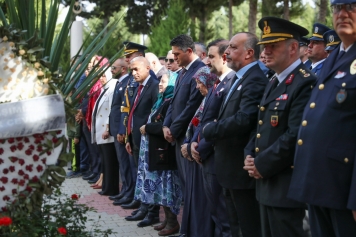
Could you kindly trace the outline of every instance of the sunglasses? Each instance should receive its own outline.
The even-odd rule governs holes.
[[[119,67],[113,66],[111,66],[111,69],[114,70],[120,67],[121,68],[123,66],[117,66]]]
[[[332,13],[337,14],[338,14],[344,7],[346,11],[351,13],[356,11],[356,3],[352,3],[348,4],[341,4],[331,5],[331,9]]]
[[[174,63],[174,59],[167,59],[166,57],[165,62],[169,62],[168,61],[171,63]]]

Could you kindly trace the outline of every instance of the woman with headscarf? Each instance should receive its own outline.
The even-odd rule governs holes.
[[[186,172],[186,186],[184,192],[184,204],[182,221],[181,234],[191,237],[198,237],[202,236],[206,237],[210,237],[214,236],[214,227],[209,208],[206,207],[208,202],[204,188],[203,176],[199,161],[194,160],[190,150],[191,142],[196,139],[192,138],[198,134],[197,130],[205,103],[205,97],[197,110],[189,125],[186,133],[185,140],[181,148],[182,156],[192,162],[187,163],[185,168]],[[205,66],[200,68],[193,77],[196,81],[197,85],[196,87],[204,97],[208,94],[209,89],[213,87],[215,82],[219,78],[214,74],[210,73],[209,67]]]
[[[101,77],[99,81],[102,86],[101,92],[93,108],[91,123],[91,129],[92,143],[96,143],[99,149],[99,153],[102,159],[101,162],[101,171],[103,179],[102,186],[98,186],[97,188],[102,188],[102,191],[98,194],[105,195],[117,195],[119,192],[119,166],[116,154],[114,143],[114,137],[109,135],[108,131],[109,115],[111,107],[113,95],[115,88],[117,80],[112,78],[112,75],[110,69],[107,69]]]
[[[172,75],[168,78],[165,74],[159,84],[159,92],[157,101],[153,107],[147,123],[140,128],[142,134],[141,138],[140,153],[136,186],[135,191],[135,199],[147,204],[162,205],[165,213],[165,219],[163,223],[155,228],[160,236],[164,236],[173,234],[179,231],[179,224],[177,220],[177,216],[179,212],[182,199],[182,194],[177,169],[174,147],[168,142],[164,138],[162,126],[171,99],[173,95],[176,76]]]

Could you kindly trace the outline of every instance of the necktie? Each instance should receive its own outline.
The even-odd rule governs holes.
[[[130,135],[132,130],[131,126],[133,113],[136,107],[139,100],[139,96],[140,97],[143,86],[144,85],[140,85],[138,89],[137,95],[135,99],[134,104],[130,111],[128,122],[128,135]]]
[[[221,80],[217,79],[214,84],[213,91],[215,91],[220,82],[220,81]]]
[[[310,65],[309,70],[312,70],[312,66],[311,67]]]
[[[271,93],[277,86],[279,82],[276,76],[275,76],[271,79],[270,83],[272,83],[269,91],[266,97],[268,97]]]
[[[337,57],[336,62],[341,59],[346,52],[347,51],[341,50],[343,51],[340,51]]]
[[[184,76],[187,70],[188,69],[183,68],[182,69],[179,75],[177,81],[176,79],[177,82],[177,86],[179,84],[181,80]]]
[[[230,89],[228,94],[225,100],[224,105],[225,105],[229,98],[232,92],[235,90],[240,79],[241,78],[237,78],[236,80]]]

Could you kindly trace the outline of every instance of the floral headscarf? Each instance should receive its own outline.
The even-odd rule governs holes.
[[[199,68],[195,74],[194,73],[193,79],[200,81],[203,84],[209,89],[209,88],[213,87],[214,84],[217,79],[218,81],[218,76],[210,72],[210,68],[208,66],[204,66],[204,67]]]

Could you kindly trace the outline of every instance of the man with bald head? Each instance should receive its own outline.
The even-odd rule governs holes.
[[[159,82],[164,74],[168,74],[168,69],[167,71],[166,67],[162,66],[158,58],[155,54],[151,53],[146,53],[146,54],[145,58],[149,61],[151,69],[155,74]]]
[[[132,155],[137,169],[139,156],[141,136],[140,127],[146,124],[147,119],[151,112],[151,110],[157,99],[159,82],[150,76],[150,66],[149,61],[145,58],[140,56],[131,60],[130,67],[133,76],[135,80],[139,85],[133,96],[134,100],[131,103],[127,125],[127,130],[126,149],[128,153]],[[159,206],[149,205],[141,203],[140,209],[135,215],[126,217],[125,219],[131,221],[144,219],[136,225],[140,227],[148,226],[155,223],[159,222],[158,211],[159,213]]]

